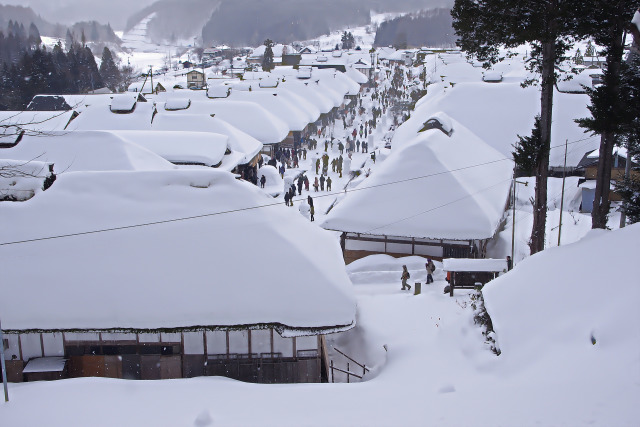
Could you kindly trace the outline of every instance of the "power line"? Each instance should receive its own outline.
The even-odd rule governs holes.
[[[7,246],[35,242],[102,233],[115,231],[132,229],[144,227],[192,220],[258,209],[280,205],[283,202],[275,202],[266,204],[198,215],[170,219],[101,229],[36,238],[0,243],[0,246]],[[409,182],[417,180],[424,179],[474,168],[512,160],[508,158],[504,158],[468,166],[410,178],[370,186],[354,188],[347,190],[323,194],[314,198],[320,198],[336,196],[340,194],[345,194]],[[569,142],[569,144],[578,143],[589,138]],[[552,148],[564,147],[564,144],[551,147]],[[293,201],[299,201],[304,200],[307,198],[298,198]],[[471,195],[462,198],[470,197]],[[444,207],[448,204],[439,207]]]

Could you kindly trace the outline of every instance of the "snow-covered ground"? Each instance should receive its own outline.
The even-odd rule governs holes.
[[[495,335],[502,354],[496,357],[486,342],[479,325],[474,324],[471,291],[457,291],[454,299],[443,293],[444,271],[438,262],[433,285],[424,286],[421,296],[400,290],[401,265],[408,265],[412,282],[425,282],[424,258],[375,255],[346,266],[358,301],[357,326],[345,334],[328,337],[331,359],[343,370],[348,362],[332,348],[337,348],[371,368],[361,383],[256,385],[216,377],[155,381],[131,381],[90,378],[10,385],[11,403],[0,405],[1,425],[78,425],[136,425],[387,426],[437,425],[441,426],[636,425],[640,412],[640,332],[636,304],[640,295],[632,265],[638,253],[639,225],[612,232],[590,232],[590,215],[578,213],[580,191],[577,178],[566,179],[561,248],[557,246],[561,190],[559,178],[549,180],[548,250],[529,258],[527,245],[532,223],[533,178],[518,178],[529,185],[517,185],[515,269],[485,287],[487,309],[494,322]],[[529,134],[538,105],[536,88],[520,89],[519,83],[528,76],[520,55],[495,67],[504,77],[503,83],[482,83],[482,70],[471,65],[458,53],[428,57],[426,66],[431,86],[411,116],[417,120],[443,110],[507,157],[517,136]],[[277,196],[278,208],[297,211],[310,194],[314,199],[316,224],[321,224],[330,208],[350,194],[396,150],[385,148],[394,117],[387,111],[370,139],[369,153],[354,152],[348,169],[360,171],[359,177],[346,172],[341,177],[329,167],[333,190],[314,192],[315,161],[325,153],[324,138],[318,138],[318,150],[310,150],[297,168],[287,169],[283,180],[271,166],[263,170],[268,179],[264,193]],[[587,96],[558,94],[553,146],[581,137],[574,118],[586,115]],[[380,105],[367,92],[361,97],[365,112],[345,128],[339,120],[326,129],[335,139],[325,150],[331,159],[339,157],[338,146],[360,122],[371,119],[371,108]],[[504,214],[505,226],[488,250],[491,257],[502,258],[511,253],[512,210]],[[297,197],[293,208],[285,207],[282,193],[286,182],[304,172],[312,184]],[[130,61],[140,67],[160,66],[164,52],[135,53]],[[591,149],[596,137],[569,145],[572,162]],[[365,29],[350,29],[365,48],[374,36]],[[334,46],[342,32],[321,39],[321,46]],[[392,146],[400,145],[404,129],[396,129]],[[613,213],[609,223],[615,229],[620,216]],[[411,201],[412,196],[398,190],[399,199]],[[551,155],[557,160],[564,150],[555,147]],[[299,243],[313,253],[314,241]],[[390,85],[384,76],[381,88]],[[336,373],[336,382],[346,379]],[[375,150],[376,164],[370,157]]]
[[[424,287],[420,297],[400,289],[399,274],[402,263],[409,265],[413,281],[424,281],[423,259],[415,257],[401,259],[379,256],[355,262],[348,268],[358,300],[358,326],[331,344],[371,368],[363,383],[272,385],[249,384],[217,377],[154,381],[135,381],[89,378],[9,385],[11,401],[0,405],[0,417],[5,425],[74,425],[81,419],[95,426],[125,425],[242,426],[424,426],[513,426],[566,425],[637,426],[640,394],[640,338],[636,305],[640,295],[635,273],[628,266],[635,262],[640,229],[639,224],[619,231],[591,233],[587,240],[543,252],[523,262],[512,271],[485,287],[486,305],[493,320],[502,354],[497,356],[489,350],[479,326],[474,325],[469,291],[458,292],[453,299],[441,291],[444,285],[441,263],[437,263],[436,282]],[[342,367],[347,362],[334,353],[331,357]],[[609,285],[613,273],[616,279],[615,289]]]

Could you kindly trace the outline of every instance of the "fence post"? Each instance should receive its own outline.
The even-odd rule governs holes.
[[[333,383],[335,382],[334,373],[334,363],[332,359],[330,363],[331,373],[331,382]]]

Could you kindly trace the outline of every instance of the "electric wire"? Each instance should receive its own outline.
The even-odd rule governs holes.
[[[127,230],[144,227],[192,220],[253,210],[281,205],[282,201],[260,205],[215,212],[177,218],[114,227],[48,236],[36,238],[5,242],[0,242],[0,247],[43,241],[103,233],[122,230]],[[456,172],[506,161],[513,161],[506,157],[504,158],[439,172],[370,186],[358,187],[315,196],[315,198],[322,198],[336,196],[340,194],[344,194],[367,190],[394,185]],[[441,208],[457,201],[458,200],[430,209],[429,211]],[[584,138],[579,140],[569,142],[568,144],[578,143],[590,138]],[[566,143],[549,148],[553,149],[566,146]],[[305,200],[307,197],[299,197],[293,201]],[[473,196],[468,195],[459,200]]]

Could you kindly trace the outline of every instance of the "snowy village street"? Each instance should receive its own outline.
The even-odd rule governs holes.
[[[163,70],[147,94],[147,71],[122,94],[36,95],[26,111],[0,111],[0,124],[30,121],[21,135],[0,135],[0,169],[20,169],[22,176],[0,177],[0,229],[2,347],[9,374],[9,402],[0,402],[0,427],[63,426],[397,427],[430,426],[637,426],[640,418],[640,290],[636,271],[640,224],[620,225],[619,200],[614,200],[605,230],[592,230],[593,179],[587,177],[599,155],[599,137],[585,132],[575,120],[589,115],[589,97],[583,90],[595,80],[586,67],[556,87],[550,152],[545,250],[530,256],[536,179],[514,169],[513,151],[519,137],[531,133],[540,104],[540,87],[521,85],[536,75],[526,68],[530,44],[503,51],[503,60],[487,71],[457,48],[375,49],[373,25],[352,28],[358,49],[337,49],[342,34],[336,31],[304,46],[294,67],[281,63],[293,46],[273,44],[278,66],[264,72],[255,58],[265,58],[266,45],[208,66]],[[121,60],[138,67],[160,68],[167,46],[153,43],[145,31],[155,15],[151,13],[126,32]],[[450,260],[487,265],[492,262],[500,268],[455,270]],[[185,63],[196,57],[195,41],[169,61]],[[435,261],[434,283],[427,283],[427,261]],[[370,13],[376,26],[389,17]]]

